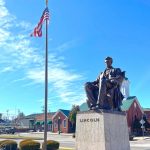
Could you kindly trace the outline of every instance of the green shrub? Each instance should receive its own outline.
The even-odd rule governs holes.
[[[11,150],[17,150],[17,145],[16,141],[10,140],[4,140],[0,142],[0,149]]]
[[[59,142],[52,140],[48,140],[47,143],[47,150],[55,150],[59,149]],[[42,150],[44,147],[44,142],[42,145]]]
[[[20,150],[40,150],[40,143],[36,141],[30,140],[24,140],[19,143]]]
[[[0,140],[0,145],[4,142],[9,140],[2,140],[1,142]]]
[[[30,139],[26,139],[21,141],[20,140],[19,146],[28,141],[34,141]]]

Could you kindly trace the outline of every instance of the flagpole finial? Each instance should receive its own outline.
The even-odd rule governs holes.
[[[48,6],[48,0],[46,0],[46,6]]]

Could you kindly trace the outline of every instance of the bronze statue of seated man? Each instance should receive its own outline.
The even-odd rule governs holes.
[[[91,109],[111,109],[121,111],[120,107],[122,103],[123,97],[123,96],[120,90],[120,87],[124,77],[124,73],[123,71],[122,73],[120,68],[113,68],[112,65],[113,60],[111,57],[107,57],[105,60],[106,65],[106,69],[98,76],[97,80],[92,82],[88,82],[85,84],[85,88],[86,94],[88,99],[87,100],[88,107]]]

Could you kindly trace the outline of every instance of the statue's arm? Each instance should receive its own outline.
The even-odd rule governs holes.
[[[116,68],[115,73],[115,77],[113,77],[109,80],[113,81],[116,80],[114,81],[122,82],[123,78],[122,73],[120,68]]]

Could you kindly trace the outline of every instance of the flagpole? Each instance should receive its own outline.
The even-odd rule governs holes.
[[[46,18],[46,40],[45,55],[45,113],[44,117],[45,115],[44,122],[44,150],[48,149],[47,148],[47,109],[48,95],[48,21]],[[46,7],[48,7],[48,0],[46,0]]]

